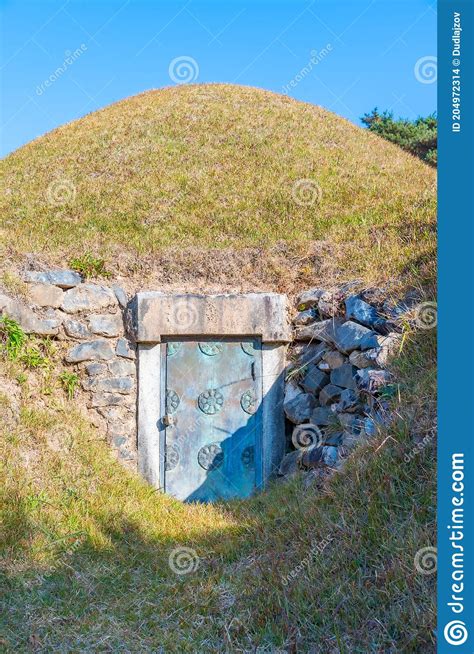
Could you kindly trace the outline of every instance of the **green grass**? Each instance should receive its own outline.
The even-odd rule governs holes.
[[[128,275],[161,274],[164,279],[203,277],[214,282],[217,272],[224,284],[238,283],[243,276],[272,286],[284,285],[282,277],[305,283],[326,274],[342,278],[360,276],[368,283],[405,275],[423,278],[426,267],[432,272],[435,255],[435,170],[389,142],[319,107],[258,89],[221,84],[182,86],[144,93],[127,99],[57,129],[19,149],[3,161],[5,192],[1,215],[1,233],[8,256],[19,261],[26,252],[40,252],[50,262],[61,264],[90,257],[105,261],[105,268],[113,273],[126,271]],[[209,250],[225,251],[216,267],[216,254],[209,257]]]
[[[6,354],[10,360],[15,360],[20,354],[27,338],[26,335],[17,322],[6,315],[2,315],[0,318],[0,349],[5,351]]]
[[[79,377],[76,373],[64,371],[58,377],[61,384],[69,399],[73,399],[76,391],[76,388],[79,382]]]
[[[9,652],[200,652],[311,652],[355,654],[434,652],[435,578],[418,573],[413,564],[417,550],[435,543],[435,510],[433,502],[435,480],[433,440],[406,463],[407,456],[432,425],[434,374],[434,334],[425,331],[416,339],[410,338],[397,365],[401,391],[398,422],[353,454],[343,472],[333,477],[323,489],[313,484],[306,488],[302,478],[278,484],[250,501],[210,505],[185,505],[155,491],[112,459],[108,446],[76,411],[55,395],[40,409],[24,396],[18,424],[4,429],[0,454],[3,491],[3,650]],[[196,570],[180,577],[168,566],[170,552],[180,546],[194,549],[199,564]]]
[[[68,262],[69,268],[80,273],[86,278],[93,277],[109,277],[110,275],[106,269],[104,259],[95,257],[90,253],[85,253],[79,257],[73,258]]]

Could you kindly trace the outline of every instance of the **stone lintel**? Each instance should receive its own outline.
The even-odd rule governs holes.
[[[274,342],[285,343],[291,341],[292,336],[288,318],[288,304],[286,295],[274,293],[225,294],[209,295],[187,294],[170,294],[159,292],[142,292],[137,294],[136,314],[136,340],[140,343],[159,343],[163,337],[194,336],[260,336],[263,342]]]

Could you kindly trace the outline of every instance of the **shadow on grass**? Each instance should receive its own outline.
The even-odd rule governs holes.
[[[89,452],[79,447],[76,452],[84,467],[75,471],[74,482],[84,484],[68,504],[61,481],[54,517],[41,515],[50,509],[47,498],[33,511],[22,484],[13,487],[7,506],[17,516],[7,525],[14,534],[5,568],[3,647],[6,652],[277,652],[307,652],[364,654],[380,652],[434,653],[434,575],[422,575],[414,567],[414,556],[421,548],[434,545],[435,529],[433,442],[415,452],[412,431],[419,423],[417,410],[414,424],[406,417],[353,454],[344,471],[334,477],[322,490],[299,479],[273,485],[268,491],[248,501],[209,505],[185,505],[155,492],[110,460],[105,449]],[[426,398],[433,378],[425,373],[431,353],[411,343],[400,362],[401,374],[411,373],[404,383],[409,398]],[[31,556],[31,543],[36,528],[55,553],[41,566]],[[64,540],[50,525],[61,519],[73,536]],[[93,493],[90,487],[95,476],[100,480]],[[45,481],[50,495],[54,478]]]
[[[415,575],[413,556],[420,547],[432,544],[434,514],[428,509],[431,498],[424,466],[414,466],[423,477],[403,478],[396,472],[391,480],[381,467],[367,476],[356,462],[348,469],[347,489],[342,488],[341,480],[322,499],[314,489],[304,490],[301,480],[270,491],[244,509],[228,505],[224,508],[232,520],[241,521],[241,527],[221,528],[203,537],[147,536],[138,522],[123,518],[111,526],[106,519],[98,519],[98,526],[110,545],[100,548],[86,540],[65,550],[46,571],[36,567],[8,572],[4,616],[7,622],[7,651],[29,651],[33,642],[37,651],[128,651],[199,652],[250,651],[258,645],[270,651],[313,651],[318,652],[435,651],[432,640],[434,579]],[[364,487],[362,493],[354,488],[353,474]]]

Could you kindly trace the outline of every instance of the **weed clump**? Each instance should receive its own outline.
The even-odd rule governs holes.
[[[14,364],[20,364],[20,370],[16,367],[14,376],[18,383],[23,384],[27,381],[26,370],[42,370],[44,374],[43,394],[51,394],[54,381],[56,346],[50,338],[39,338],[27,335],[17,321],[4,314],[0,319],[0,356]],[[58,376],[57,380],[69,399],[73,399],[79,379],[77,374],[66,371],[62,371]]]
[[[86,253],[78,257],[70,259],[69,264],[70,268],[81,274],[86,278],[101,277],[110,277],[110,273],[106,269],[105,259],[95,257],[90,253]]]

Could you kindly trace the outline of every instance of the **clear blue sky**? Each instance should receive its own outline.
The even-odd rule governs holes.
[[[192,0],[185,1],[132,0],[0,0],[2,12],[2,155],[52,129],[120,99],[148,89],[168,86],[175,83],[170,77],[170,62],[182,56],[193,58],[189,68],[175,69],[199,82],[233,82],[287,93],[295,98],[321,105],[359,124],[359,116],[375,107],[392,109],[395,114],[413,118],[436,110],[436,86],[430,61],[436,54],[436,2],[427,0]],[[419,82],[415,73],[417,61],[421,67],[426,56],[430,58]],[[318,63],[310,63],[312,52],[321,53]]]

